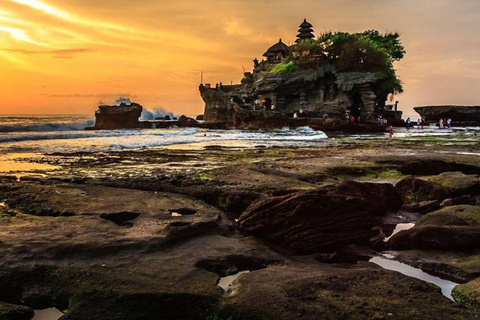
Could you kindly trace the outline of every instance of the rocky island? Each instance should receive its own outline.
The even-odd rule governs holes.
[[[397,34],[380,35],[377,31],[371,30],[361,34],[331,33],[322,34],[317,40],[313,34],[313,26],[305,20],[299,27],[295,46],[287,46],[281,39],[263,54],[264,60],[254,59],[253,72],[246,72],[240,85],[224,85],[218,82],[214,87],[210,84],[200,85],[200,92],[205,104],[204,120],[208,122],[216,122],[224,124],[227,128],[242,129],[268,129],[286,127],[308,126],[326,131],[337,130],[359,130],[382,131],[385,127],[377,125],[379,118],[395,120],[400,120],[401,113],[389,112],[385,102],[388,96],[401,92],[402,88],[393,68],[393,62],[402,58],[405,52]],[[374,45],[381,42],[381,50]]]

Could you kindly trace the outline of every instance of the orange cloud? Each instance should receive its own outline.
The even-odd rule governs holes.
[[[317,35],[325,30],[338,30],[354,32],[375,28],[382,31],[399,30],[408,53],[405,60],[397,64],[398,72],[405,84],[405,93],[398,97],[402,108],[409,113],[416,104],[433,104],[451,102],[474,104],[480,100],[480,44],[476,32],[480,27],[480,2],[468,0],[424,0],[420,3],[413,0],[403,0],[401,6],[396,2],[372,0],[276,1],[215,0],[204,2],[189,0],[163,1],[153,0],[121,1],[75,0],[3,0],[0,12],[0,94],[2,98],[0,113],[92,113],[99,99],[114,100],[115,92],[129,92],[139,102],[147,106],[162,105],[178,113],[197,114],[203,112],[203,103],[198,94],[199,75],[204,70],[204,80],[208,82],[238,82],[243,74],[242,65],[248,70],[252,65],[252,59],[259,56],[280,38],[290,44],[295,38],[298,24],[306,17],[313,24]]]

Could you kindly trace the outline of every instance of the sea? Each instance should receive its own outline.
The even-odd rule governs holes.
[[[274,146],[289,147],[313,146],[319,144],[329,143],[346,136],[339,133],[328,134],[305,127],[290,129],[286,128],[268,131],[217,130],[194,128],[145,129],[123,130],[85,130],[85,127],[94,126],[94,118],[90,115],[0,115],[0,154],[17,153],[47,153],[102,152],[138,149],[212,144],[256,146],[261,145],[268,147]],[[422,129],[413,128],[409,130],[396,127],[394,137],[409,137],[444,136],[464,139],[465,135],[480,134],[480,127],[468,128],[439,129],[434,126],[429,126]],[[374,134],[352,135],[348,137],[359,139],[388,139],[388,134]]]

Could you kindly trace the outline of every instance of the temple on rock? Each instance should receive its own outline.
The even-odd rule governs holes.
[[[266,50],[261,61],[255,58],[252,72],[245,72],[240,85],[221,85],[200,84],[200,91],[205,104],[204,121],[223,123],[227,128],[254,129],[270,128],[280,126],[315,125],[319,128],[327,122],[352,120],[357,123],[376,124],[388,97],[376,94],[380,91],[375,88],[378,78],[376,72],[338,72],[325,53],[315,49],[315,44],[313,26],[305,19],[300,25],[294,45],[289,46],[281,40]],[[292,123],[293,118],[310,119]]]

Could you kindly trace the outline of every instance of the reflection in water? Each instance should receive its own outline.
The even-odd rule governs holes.
[[[416,225],[413,223],[400,223],[398,224],[397,224],[392,234],[388,237],[384,239],[385,242],[389,240],[392,236],[401,231],[410,229],[414,227]]]
[[[368,261],[376,264],[385,269],[395,271],[411,277],[419,279],[426,282],[432,283],[436,285],[441,288],[442,294],[451,300],[454,301],[454,300],[451,294],[452,289],[459,284],[446,280],[444,280],[438,277],[432,276],[426,273],[420,269],[412,267],[406,264],[391,260],[380,257],[374,257]]]
[[[233,290],[232,285],[234,281],[242,275],[251,272],[247,270],[246,271],[242,271],[237,273],[236,274],[220,278],[219,283],[218,281],[218,286],[222,288],[223,290],[227,292],[227,293],[232,291]]]
[[[64,315],[64,314],[57,309],[55,308],[49,308],[47,309],[39,310],[35,310],[35,314],[33,319],[31,320],[57,320]]]
[[[60,167],[47,164],[43,163],[38,163],[33,160],[42,158],[42,154],[26,153],[9,153],[11,154],[0,155],[0,174],[6,174],[16,172],[24,172],[24,176],[28,172],[59,169]],[[22,175],[20,173],[17,177]]]

